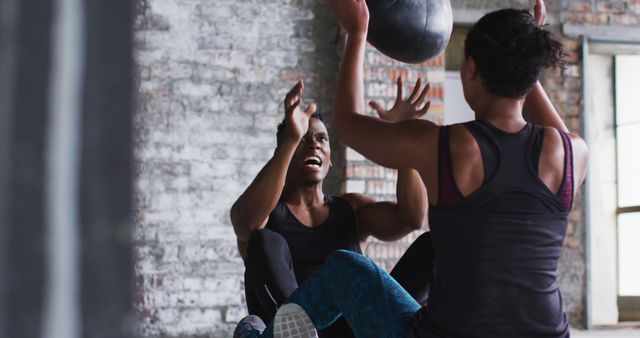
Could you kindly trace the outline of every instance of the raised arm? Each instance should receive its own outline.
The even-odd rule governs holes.
[[[309,105],[303,113],[299,108],[301,102],[300,97],[304,87],[302,82],[298,82],[287,95],[284,102],[286,126],[282,137],[272,157],[262,169],[249,186],[233,205],[230,213],[231,221],[237,236],[239,249],[243,258],[246,254],[245,250],[251,232],[265,227],[268,220],[269,215],[276,205],[281,195],[285,183],[288,167],[301,138],[306,132],[308,128],[309,118],[315,111],[315,104]]]
[[[569,131],[566,125],[558,113],[556,109],[547,95],[539,81],[537,81],[533,88],[527,96],[524,103],[524,110],[529,113],[529,119],[532,123],[543,126],[549,126],[565,132]],[[545,25],[546,17],[546,8],[543,0],[537,0],[534,9],[534,19],[541,28]]]
[[[389,167],[398,168],[415,168],[419,170],[425,163],[425,157],[430,158],[432,151],[431,147],[425,147],[427,143],[437,141],[437,128],[422,120],[411,120],[398,123],[389,123],[373,117],[362,115],[364,111],[363,102],[364,93],[363,78],[363,66],[369,14],[364,0],[331,0],[332,6],[348,34],[337,86],[334,105],[334,127],[339,137],[347,144],[368,158],[379,164]]]
[[[348,194],[350,199],[355,201],[358,224],[362,240],[370,235],[382,240],[397,240],[412,231],[420,229],[427,224],[428,197],[426,188],[418,172],[413,169],[399,169],[396,187],[396,202],[385,201],[377,202],[371,198],[358,194]],[[370,102],[371,107],[377,111],[381,119],[394,123],[419,118],[426,113],[430,105],[430,101],[425,102],[430,86],[421,86],[422,79],[418,79],[412,93],[407,99],[403,99],[402,88],[402,78],[397,79],[397,95],[394,105],[390,110],[385,110],[378,102]]]
[[[586,174],[588,155],[588,149],[586,144],[582,138],[578,135],[571,133],[547,95],[544,89],[538,80],[530,92],[525,99],[524,108],[529,116],[529,121],[535,124],[543,126],[552,127],[564,132],[570,133],[573,149],[574,159],[574,172],[575,174],[574,181],[576,188],[584,181]],[[539,26],[544,26],[546,18],[546,8],[543,0],[536,0],[536,4],[534,8],[534,19]]]
[[[569,132],[568,128],[551,102],[539,81],[538,81],[525,99],[524,106],[525,111],[528,112],[529,117],[529,121],[537,125],[553,127],[564,132]]]

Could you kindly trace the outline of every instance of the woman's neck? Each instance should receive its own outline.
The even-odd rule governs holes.
[[[499,129],[509,132],[516,132],[522,129],[527,123],[522,114],[524,99],[517,99],[501,97],[491,96],[475,111],[475,118],[478,120],[486,120]]]

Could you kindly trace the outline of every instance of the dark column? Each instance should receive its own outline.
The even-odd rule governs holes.
[[[2,1],[0,5],[0,274],[5,275],[8,271],[6,258],[7,254],[9,219],[8,211],[9,183],[9,175],[11,159],[11,139],[13,104],[13,85],[16,44],[15,46],[17,1]],[[5,298],[8,293],[8,278],[0,278],[0,336],[7,336],[5,303],[7,303]]]
[[[62,324],[64,328],[81,328],[77,338],[94,337],[124,338],[133,336],[132,282],[133,278],[130,217],[131,203],[131,115],[133,110],[132,13],[133,1],[84,0],[84,48],[81,53],[83,78],[80,85],[82,89],[80,142],[77,155],[81,167],[75,180],[78,184],[78,225],[69,225],[79,236],[77,261],[61,262],[77,271],[78,318]],[[60,332],[44,332],[43,326],[51,316],[47,309],[57,309],[46,302],[57,303],[46,295],[50,288],[52,267],[47,259],[66,256],[51,255],[47,236],[59,230],[47,215],[49,193],[48,170],[51,166],[47,144],[53,118],[49,96],[55,86],[68,83],[53,75],[52,56],[57,47],[54,23],[61,0],[2,0],[0,4],[0,337],[23,338],[40,337],[44,333],[60,338]],[[74,124],[55,127],[59,131],[74,128]],[[70,245],[77,239],[73,237],[68,239]]]
[[[81,270],[83,330],[81,337],[131,337],[127,322],[127,314],[133,319],[131,299],[132,287],[131,222],[130,218],[132,187],[131,117],[133,85],[132,68],[132,18],[134,1],[88,0],[84,2],[86,15],[85,54],[85,87],[82,119],[81,182],[81,248],[82,255]]]
[[[4,256],[7,272],[2,274],[6,280],[4,311],[7,337],[38,337],[41,331],[41,318],[43,310],[45,268],[44,263],[45,243],[45,184],[45,144],[48,104],[48,90],[50,67],[50,47],[52,10],[52,0],[23,0],[18,2],[16,10],[15,33],[16,41],[11,85],[13,100],[8,117],[10,123],[8,140],[9,152],[7,195],[6,224],[5,235],[6,251]]]

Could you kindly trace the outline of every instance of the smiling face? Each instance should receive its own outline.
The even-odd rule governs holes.
[[[309,128],[306,134],[300,142],[289,165],[288,176],[292,179],[303,184],[314,184],[321,183],[326,176],[331,166],[331,153],[328,132],[323,122],[315,118],[309,119]]]

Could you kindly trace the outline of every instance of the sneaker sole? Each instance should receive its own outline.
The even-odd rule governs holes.
[[[288,303],[279,308],[274,319],[274,338],[318,338],[318,335],[313,323],[303,308],[296,304],[292,303]]]

